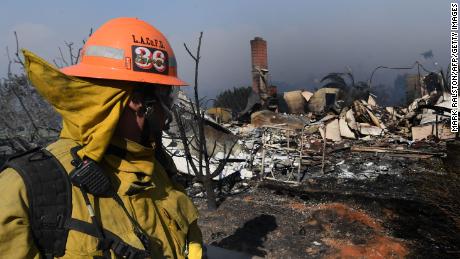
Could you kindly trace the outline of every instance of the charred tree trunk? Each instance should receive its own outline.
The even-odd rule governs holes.
[[[203,184],[204,186],[207,198],[207,207],[209,210],[213,210],[217,209],[216,196],[214,189],[214,184],[211,178],[205,177],[204,178]]]

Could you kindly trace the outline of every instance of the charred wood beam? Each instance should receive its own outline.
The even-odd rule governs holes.
[[[356,146],[352,146],[351,149],[352,152],[363,152],[380,153],[384,153],[396,156],[408,157],[421,158],[427,158],[435,156],[438,157],[443,157],[447,154],[446,153],[440,152],[429,152],[414,150],[406,150],[408,149],[402,150],[392,149],[388,148],[374,147]]]

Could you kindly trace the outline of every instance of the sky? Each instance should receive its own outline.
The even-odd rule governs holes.
[[[250,40],[257,36],[267,40],[269,69],[272,82],[279,86],[280,91],[299,89],[312,89],[320,86],[319,80],[329,72],[345,72],[348,67],[352,70],[356,80],[367,81],[373,69],[379,65],[392,66],[410,66],[417,60],[430,70],[446,69],[449,61],[450,21],[450,1],[444,0],[330,0],[326,1],[294,0],[277,1],[273,0],[172,0],[166,1],[142,0],[132,1],[104,0],[80,1],[46,0],[37,1],[13,0],[2,0],[0,12],[0,77],[6,76],[8,61],[6,50],[7,46],[12,57],[16,49],[14,30],[18,33],[20,47],[29,49],[50,62],[59,57],[59,47],[65,49],[65,42],[74,42],[75,47],[81,45],[91,28],[96,29],[110,19],[118,17],[136,17],[151,23],[167,37],[175,52],[180,78],[193,84],[194,65],[184,48],[184,43],[195,50],[200,31],[203,31],[202,56],[199,71],[199,83],[200,95],[212,98],[221,91],[234,87],[251,85]],[[378,71],[373,80],[373,84],[393,85],[395,76],[409,71]],[[434,57],[427,60],[420,54],[432,49]]]

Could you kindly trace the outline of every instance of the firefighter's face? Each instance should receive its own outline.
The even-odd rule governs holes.
[[[129,107],[135,114],[135,126],[142,131],[143,130],[148,126],[151,130],[155,129],[161,131],[165,125],[166,117],[158,102],[154,101],[148,101],[146,104],[144,93],[137,91],[135,91],[129,103]]]
[[[145,139],[151,140],[153,136],[160,134],[168,125],[172,118],[170,110],[173,100],[171,96],[171,87],[146,87],[143,89],[134,91],[128,107],[135,113],[135,125],[142,133],[144,141]]]

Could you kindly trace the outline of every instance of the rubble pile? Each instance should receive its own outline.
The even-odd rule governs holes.
[[[301,181],[306,175],[323,174],[337,169],[338,177],[346,177],[351,175],[348,163],[363,165],[357,161],[334,161],[334,153],[346,150],[356,153],[382,153],[390,157],[401,157],[424,158],[436,156],[444,156],[445,145],[433,150],[433,144],[441,140],[455,139],[455,135],[449,131],[448,124],[449,115],[447,101],[451,97],[445,93],[441,95],[427,95],[414,100],[408,107],[381,107],[371,94],[367,100],[356,100],[348,107],[337,109],[325,109],[321,112],[310,112],[306,114],[282,114],[267,110],[255,111],[251,116],[251,124],[229,123],[221,125],[224,129],[214,130],[218,132],[209,135],[208,143],[218,143],[230,139],[237,142],[237,147],[230,157],[230,162],[218,179],[222,179],[234,173],[240,173],[242,179],[254,176],[276,178],[287,181]],[[182,155],[180,145],[169,143],[168,147],[172,153],[180,171],[187,173],[191,171]],[[375,178],[369,175],[370,170],[377,172],[398,172],[397,167],[393,169],[391,165],[374,168],[367,163],[367,168],[355,168],[354,172],[360,172],[361,177]],[[224,153],[222,149],[213,156],[214,166],[223,158]],[[300,92],[287,96],[307,96],[310,101],[312,96]],[[426,145],[416,144],[423,140],[432,144]],[[211,117],[206,120],[212,122]]]
[[[400,137],[413,140],[422,140],[431,137],[444,140],[455,138],[454,134],[448,132],[448,125],[447,120],[449,115],[447,105],[448,95],[442,95],[437,99],[428,95],[416,100],[406,108],[390,107],[381,107],[377,105],[375,100],[371,95],[367,101],[363,100],[355,100],[350,107],[343,108],[339,114],[327,114],[318,121],[324,124],[325,130],[319,130],[322,136],[326,130],[326,139],[335,141],[339,141],[343,138],[350,139],[370,139],[373,137]],[[311,125],[319,124],[313,122]]]
[[[460,144],[456,143],[454,134],[450,133],[445,100],[449,99],[448,95],[436,96],[425,96],[415,100],[407,107],[380,107],[372,96],[367,100],[356,100],[347,108],[325,110],[319,113],[295,114],[279,114],[263,110],[252,114],[253,124],[229,123],[223,125],[239,138],[239,143],[248,160],[239,171],[252,172],[253,179],[235,185],[235,190],[247,192],[229,196],[214,213],[203,209],[202,193],[194,196],[202,214],[200,222],[207,243],[256,255],[271,258],[339,258],[346,257],[369,258],[375,256],[379,258],[458,258],[459,252],[460,207],[458,200],[460,181],[456,168],[447,170],[453,161],[457,161]],[[221,224],[223,216],[227,219],[226,224]],[[189,193],[198,188],[188,187]]]

